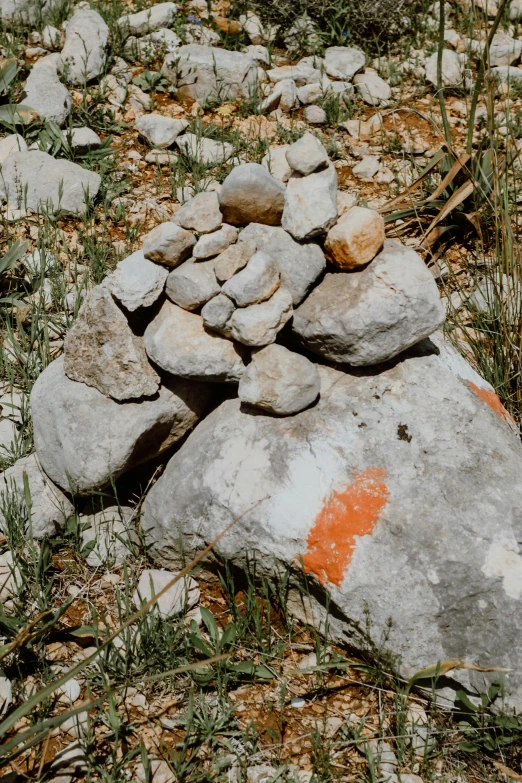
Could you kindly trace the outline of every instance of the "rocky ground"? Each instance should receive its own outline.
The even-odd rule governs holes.
[[[521,304],[518,229],[522,100],[522,3],[478,0],[414,6],[375,4],[391,23],[358,28],[357,2],[307,14],[200,0],[185,3],[0,1],[1,234],[0,459],[3,492],[0,508],[0,780],[203,781],[405,781],[521,780],[520,541]],[[342,552],[328,549],[340,510],[358,524]],[[356,548],[356,537],[370,538],[389,499],[389,533],[374,533],[375,549]],[[330,478],[348,463],[354,480],[341,490]],[[328,599],[317,615],[319,588],[327,586]]]

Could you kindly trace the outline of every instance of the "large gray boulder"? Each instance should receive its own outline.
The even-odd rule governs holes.
[[[65,29],[66,39],[61,54],[62,68],[66,74],[68,82],[81,85],[97,77],[102,73],[106,59],[106,51],[109,35],[109,29],[102,17],[94,9],[78,8],[67,22]]]
[[[506,667],[507,701],[522,709],[522,448],[519,437],[493,390],[460,358],[442,349],[441,355],[410,355],[379,373],[345,372],[321,366],[321,396],[316,406],[286,419],[247,411],[237,399],[224,402],[204,420],[172,459],[144,502],[142,522],[155,558],[164,565],[177,565],[180,539],[184,558],[193,556],[237,518],[237,522],[214,549],[242,568],[254,554],[258,573],[275,574],[278,564],[293,585],[303,582],[303,566],[311,582],[306,592],[318,596],[309,603],[291,591],[290,606],[324,629],[324,602],[330,597],[329,635],[364,650],[371,643],[400,657],[406,675],[444,659],[463,659],[482,666]],[[458,675],[484,691],[484,674],[467,671]]]
[[[39,151],[13,152],[4,162],[0,182],[0,197],[14,207],[35,212],[43,210],[54,212],[61,210],[77,215],[85,213],[89,202],[97,196],[101,183],[101,178],[98,173],[85,169],[75,163],[61,159],[57,160],[47,153]]]
[[[180,439],[193,427],[210,401],[212,390],[208,385],[187,382],[179,379],[171,379],[163,384],[155,398],[138,402],[119,403],[103,395],[96,389],[71,380],[65,375],[62,357],[47,367],[37,380],[31,394],[31,406],[36,454],[45,472],[59,486],[76,494],[85,495],[104,487],[127,470],[156,456]]]
[[[222,102],[248,97],[253,92],[257,82],[257,67],[251,56],[243,53],[196,44],[189,44],[180,48],[177,52],[167,54],[161,72],[178,90],[181,95],[189,96],[200,102],[211,100],[218,100]]]
[[[41,119],[55,122],[62,126],[71,112],[72,106],[72,98],[67,88],[60,80],[57,69],[60,59],[59,54],[51,54],[35,62],[26,82],[21,98],[21,102],[38,112]]]
[[[437,286],[432,275],[416,252],[393,240],[385,240],[382,252],[361,272],[328,274],[294,313],[293,330],[303,345],[309,350],[332,361],[358,365],[371,365],[388,360],[436,331],[444,321],[445,317]]]

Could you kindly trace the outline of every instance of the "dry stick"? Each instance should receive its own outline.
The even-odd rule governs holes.
[[[60,687],[93,663],[100,653],[110,645],[119,634],[143,616],[147,610],[153,606],[171,587],[190,572],[214,547],[229,531],[239,521],[248,513],[270,497],[268,495],[261,499],[237,517],[179,573],[161,590],[126,620],[121,625],[95,652],[61,677],[39,691],[20,706],[0,724],[0,736],[4,736],[7,731],[20,719],[26,716],[28,712],[44,699],[50,696]],[[0,747],[0,757],[5,749],[5,745]],[[186,666],[200,666],[201,662]]]

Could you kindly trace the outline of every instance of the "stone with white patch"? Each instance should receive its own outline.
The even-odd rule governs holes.
[[[181,95],[190,97],[200,102],[215,100],[222,102],[249,97],[257,82],[257,70],[254,61],[248,54],[196,44],[189,44],[166,56],[161,72],[178,90]]]
[[[365,63],[365,56],[363,51],[355,47],[336,46],[325,49],[324,62],[325,70],[328,75],[335,79],[351,81],[354,75],[364,67]]]

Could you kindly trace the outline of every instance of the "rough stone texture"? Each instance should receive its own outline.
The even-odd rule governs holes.
[[[27,145],[23,137],[18,134],[11,134],[0,140],[0,164],[3,164],[7,157],[8,157],[13,153],[18,151],[23,152],[27,152]]]
[[[274,178],[284,183],[286,183],[291,175],[292,171],[286,158],[286,153],[290,146],[291,145],[282,145],[280,146],[275,146],[270,148],[262,160],[262,165],[266,167]]]
[[[151,146],[155,147],[166,148],[172,145],[180,133],[184,131],[188,125],[188,121],[178,119],[178,120],[155,113],[141,115],[136,122],[136,128],[141,135],[146,139]]]
[[[285,201],[285,186],[271,175],[263,165],[254,163],[246,163],[234,168],[225,180],[219,194],[219,204],[225,221],[233,225],[242,226],[252,222],[274,225],[280,225]]]
[[[287,185],[282,223],[283,228],[291,234],[297,240],[307,239],[325,233],[333,225],[337,217],[336,197],[337,193],[337,176],[334,165],[330,163],[327,169],[303,177],[296,174],[291,177]]]
[[[66,375],[72,380],[92,386],[102,393],[119,401],[154,396],[159,389],[160,378],[148,362],[142,339],[133,333],[124,314],[114,301],[107,286],[103,284],[91,290],[87,295],[81,307],[78,317],[66,335],[64,343],[64,367]]]
[[[245,267],[225,283],[223,287],[223,293],[232,298],[239,307],[245,307],[269,299],[280,286],[280,273],[276,261],[269,255],[260,250],[254,254]]]
[[[355,365],[372,365],[390,359],[435,331],[444,322],[444,312],[433,276],[416,252],[392,240],[385,240],[383,251],[362,271],[351,274],[328,274],[294,313],[293,330],[306,348],[330,360]]]
[[[223,220],[223,216],[220,210],[218,196],[217,192],[209,191],[197,194],[181,207],[171,218],[172,222],[186,229],[190,229],[202,234],[209,233],[217,230],[221,227]]]
[[[365,265],[373,259],[382,248],[385,237],[385,229],[384,218],[377,211],[362,207],[354,206],[340,217],[336,224],[329,230],[325,244],[325,253],[331,262],[342,269],[354,269]]]
[[[281,228],[252,223],[240,235],[238,246],[248,242],[249,247],[253,246],[269,254],[276,260],[279,267],[281,278],[281,285],[291,293],[294,307],[302,301],[315,281],[325,268],[326,262],[324,255],[319,245],[312,243],[300,244],[294,241],[290,235]]]
[[[179,536],[183,537],[185,558],[199,551],[235,518],[252,508],[215,547],[241,568],[254,551],[260,573],[274,574],[274,557],[293,582],[301,581],[302,564],[319,589],[330,594],[329,630],[333,637],[366,650],[365,628],[379,650],[385,637],[386,649],[401,657],[405,677],[437,661],[458,658],[485,666],[504,667],[508,701],[519,710],[522,706],[522,629],[518,609],[522,595],[522,519],[522,446],[494,392],[468,367],[458,378],[442,353],[403,359],[380,373],[345,373],[321,366],[321,396],[317,406],[289,418],[250,415],[237,400],[226,401],[203,422],[173,458],[143,504],[143,527],[149,531],[153,554],[160,562],[175,565]],[[292,590],[290,606],[310,621],[324,628],[325,613],[317,599],[307,606]],[[481,693],[484,689],[484,673],[461,672]],[[458,367],[466,364],[457,356]]]
[[[442,59],[442,85],[445,87],[455,87],[462,85],[462,72],[461,63],[457,53],[451,50],[444,49]],[[435,52],[426,60],[426,80],[435,86],[437,85],[437,52]]]
[[[490,67],[501,66],[510,66],[516,63],[519,59],[522,52],[522,42],[513,38],[502,31],[496,33],[493,38],[489,51],[489,63]]]
[[[89,546],[90,550],[86,558],[87,563],[92,567],[110,567],[122,565],[132,551],[132,544],[138,545],[138,537],[134,529],[136,512],[133,508],[114,505],[92,514],[82,514],[79,518],[81,529],[82,549]]]
[[[60,61],[60,54],[51,54],[37,61],[33,66],[25,85],[20,101],[38,112],[41,119],[55,122],[62,126],[71,112],[72,106],[72,99],[68,89],[59,79],[57,68]]]
[[[77,494],[88,495],[94,490],[102,488],[129,469],[158,455],[185,435],[196,423],[211,399],[212,391],[208,385],[189,383],[180,379],[171,379],[165,382],[154,399],[121,404],[103,395],[97,390],[84,384],[72,381],[65,375],[62,357],[47,367],[35,383],[31,396],[31,403],[36,453],[45,473],[58,485]]]
[[[81,155],[100,147],[102,143],[100,137],[91,129],[87,127],[74,127],[67,135],[70,140],[71,147],[75,153]]]
[[[166,280],[168,276],[168,271],[147,259],[144,255],[143,250],[139,250],[120,262],[107,280],[107,284],[112,295],[128,310],[132,312],[142,307],[149,307],[158,299],[164,289]]]
[[[370,155],[364,155],[359,163],[353,167],[352,172],[356,177],[364,181],[372,181],[374,176],[378,173],[380,166],[379,160],[377,157]]]
[[[252,360],[245,370],[239,385],[238,393],[241,401],[277,415],[291,415],[309,407],[318,397],[320,390],[320,378],[316,366],[304,356],[293,352],[280,345],[272,344],[253,354]]]
[[[207,302],[219,293],[221,289],[215,275],[213,261],[203,262],[195,262],[191,259],[172,271],[167,278],[166,289],[167,296],[176,304],[186,310],[194,310]]]
[[[0,0],[0,16],[3,22],[9,22],[13,21],[26,23],[33,23],[44,17],[55,7],[60,4],[60,0]]]
[[[27,521],[25,533],[39,539],[45,536],[53,536],[64,527],[68,518],[74,511],[74,507],[67,497],[51,481],[44,473],[34,453],[25,458],[20,459],[10,468],[0,474],[0,529],[5,533],[5,524],[4,509],[9,506],[15,500],[17,508],[21,508],[27,518],[28,513],[25,501],[24,486],[24,473],[26,474],[31,498],[31,522]]]
[[[43,28],[42,33],[42,44],[45,48],[49,50],[53,50],[61,48],[61,35],[60,30],[53,26],[48,24]]]
[[[326,73],[333,78],[343,80],[351,81],[353,77],[365,64],[365,57],[364,52],[354,47],[331,47],[325,50],[324,62]]]
[[[217,165],[230,159],[234,153],[234,147],[229,143],[198,136],[192,133],[185,133],[176,139],[176,143],[179,149],[185,152],[188,156],[208,165]]]
[[[228,383],[238,382],[244,370],[242,357],[237,347],[229,340],[206,330],[201,316],[189,312],[166,300],[158,314],[145,331],[144,340],[147,353],[152,360],[165,371],[185,378]]]
[[[307,122],[312,125],[324,125],[327,121],[327,116],[325,111],[322,107],[314,105],[309,105],[304,110],[304,116]]]
[[[205,326],[226,336],[232,336],[228,324],[231,316],[236,308],[233,302],[224,294],[219,294],[206,303],[200,312]]]
[[[143,240],[143,250],[144,256],[152,261],[164,264],[170,267],[175,267],[182,263],[186,258],[190,256],[192,249],[196,243],[196,239],[192,233],[185,229],[171,222],[166,222],[160,224],[146,234]]]
[[[127,14],[119,18],[117,22],[119,28],[126,34],[143,35],[152,32],[161,28],[170,27],[176,18],[177,10],[176,4],[171,2],[165,2],[152,6],[134,14]]]
[[[256,245],[255,241],[249,242],[245,240],[237,243],[229,247],[216,258],[215,263],[215,273],[219,282],[222,283],[228,280],[245,266],[256,251]]]
[[[307,131],[302,137],[288,148],[286,154],[286,159],[292,170],[306,176],[319,169],[325,168],[329,164],[328,156],[324,147],[317,137]]]
[[[177,53],[167,54],[162,69],[163,75],[178,89],[180,94],[191,97],[200,102],[218,99],[223,102],[249,96],[257,81],[257,69],[253,60],[249,55],[217,48],[195,44],[189,44],[180,48]]]
[[[130,60],[136,61],[147,64],[150,63],[169,52],[173,52],[177,50],[181,44],[181,40],[173,30],[163,28],[138,38],[133,36],[127,39],[124,48],[125,56]]]
[[[367,69],[364,74],[355,74],[353,82],[357,87],[361,96],[365,103],[371,106],[386,106],[391,97],[391,90],[390,85],[373,70]]]
[[[104,68],[106,57],[106,48],[109,36],[109,30],[104,20],[96,11],[91,9],[79,8],[67,22],[65,30],[66,38],[61,54],[62,67],[67,74],[67,78],[75,84],[82,84],[100,75]]]
[[[8,202],[11,206],[21,209],[26,208],[35,212],[41,209],[56,211],[60,209],[78,215],[83,214],[87,208],[87,201],[95,198],[100,188],[101,178],[96,172],[90,171],[72,162],[61,159],[57,160],[47,153],[38,151],[15,152],[6,159],[2,167],[2,176],[0,180],[0,197]]]
[[[156,604],[159,613],[164,620],[184,610],[188,610],[198,603],[200,595],[200,591],[197,583],[192,577],[178,579],[159,599]],[[133,602],[138,607],[159,593],[178,575],[174,572],[156,569],[145,569],[140,576],[136,590],[133,595]]]
[[[193,250],[193,254],[194,258],[201,259],[209,258],[218,255],[223,252],[231,245],[236,242],[238,235],[238,229],[225,223],[218,231],[201,236]]]
[[[499,84],[505,84],[513,86],[520,86],[522,83],[522,70],[514,66],[499,66],[490,69],[487,73],[488,76],[494,79]]]
[[[284,288],[279,288],[269,300],[243,308],[236,309],[230,318],[229,325],[231,333],[235,340],[248,346],[261,347],[274,342],[278,333],[292,316],[293,311],[291,293]]]

